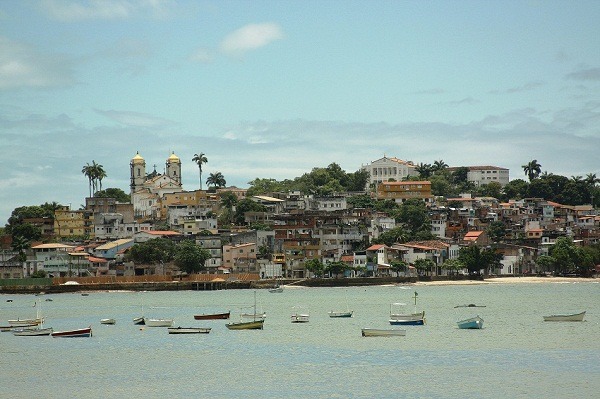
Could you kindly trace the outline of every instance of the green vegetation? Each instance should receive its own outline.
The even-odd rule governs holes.
[[[194,154],[194,156],[191,161],[195,162],[198,166],[199,170],[199,183],[200,181],[199,189],[202,190],[202,165],[208,162],[208,160],[204,153],[200,153],[198,154]]]
[[[88,163],[83,167],[81,172],[88,178],[89,186],[89,197],[93,197],[96,191],[102,191],[102,180],[107,177],[107,175],[102,165],[98,164],[93,160],[91,165]]]
[[[205,261],[211,258],[210,252],[200,247],[190,240],[185,240],[177,245],[174,260],[179,269],[189,274],[193,273],[197,273],[205,269]]]
[[[183,271],[190,273],[196,273],[205,269],[205,262],[212,257],[208,251],[200,247],[190,240],[185,240],[178,244],[168,239],[158,238],[134,245],[130,249],[126,259],[139,264],[165,264],[172,261]]]
[[[117,202],[124,203],[130,203],[131,199],[130,200],[130,195],[127,194],[122,190],[118,188],[106,188],[108,189],[97,191],[94,195],[94,197],[99,198],[114,198]]]

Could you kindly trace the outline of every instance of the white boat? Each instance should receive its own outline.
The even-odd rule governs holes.
[[[41,324],[43,322],[43,318],[27,319],[19,319],[21,318],[17,319],[8,320],[9,325],[14,326],[28,326]]]
[[[266,317],[266,313],[264,312],[260,313],[241,313],[240,316],[241,318],[260,319],[265,319]]]
[[[461,329],[482,329],[483,327],[483,320],[478,314],[477,316],[463,320],[457,322],[458,328]]]
[[[309,312],[305,309],[304,308],[299,306],[295,306],[291,315],[291,322],[294,323],[304,323],[309,322]]]
[[[425,322],[425,315],[424,311],[417,312],[416,308],[418,293],[415,291],[413,296],[414,300],[414,312],[410,313],[399,313],[395,311],[396,308],[406,306],[406,304],[402,303],[392,303],[390,306],[390,314],[389,323],[392,325],[423,325]]]
[[[406,330],[402,329],[388,329],[366,328],[362,328],[361,331],[363,337],[379,337],[402,336],[406,336]]]
[[[283,286],[275,286],[277,287],[270,288],[269,291],[271,293],[282,293],[283,291]]]
[[[103,318],[105,319],[101,319],[100,322],[101,324],[112,325],[116,324],[116,320],[113,318]]]
[[[334,318],[349,318],[353,316],[353,311],[330,311],[329,313],[328,311],[329,317]]]
[[[173,319],[150,318],[149,318],[144,318],[144,324],[149,327],[172,327],[173,325]]]
[[[13,335],[18,336],[47,336],[53,333],[53,328],[49,327],[45,328],[43,326],[44,319],[41,315],[41,304],[36,301],[35,305],[36,309],[36,317],[35,322],[39,321],[39,324],[32,326],[24,326],[17,328],[13,330]]]
[[[206,328],[184,327],[169,327],[168,329],[168,333],[171,334],[206,334],[210,333],[211,329],[212,328]]]
[[[547,316],[543,316],[544,321],[550,321],[571,322],[578,322],[583,321],[586,311],[582,311],[584,312],[574,314],[554,315]]]

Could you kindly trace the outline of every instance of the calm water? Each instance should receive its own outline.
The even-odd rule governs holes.
[[[192,315],[230,309],[233,315],[253,303],[253,290],[161,292],[114,292],[44,295],[0,295],[0,324],[5,325],[10,318],[35,316],[35,299],[53,299],[41,302],[47,325],[59,330],[93,326],[93,338],[59,339],[48,337],[16,337],[9,333],[0,333],[0,397],[23,398],[162,398],[166,397],[238,398],[593,398],[600,393],[600,283],[508,284],[464,286],[450,286],[322,288],[287,288],[282,294],[257,290],[257,308],[268,313],[263,331],[228,331],[224,321],[195,321]],[[408,327],[406,337],[361,337],[360,327],[389,328],[388,318],[390,302],[410,303],[414,288],[418,293],[418,308],[426,311],[427,325]],[[211,334],[169,335],[165,328],[143,328],[133,325],[132,318],[140,315],[143,304],[146,317],[174,317],[176,326],[212,327]],[[543,323],[542,315],[577,312],[587,310],[584,323]],[[482,330],[458,330],[455,321],[478,314],[486,320]],[[292,325],[289,318],[293,306],[305,306],[310,312],[310,323]],[[356,312],[352,319],[331,319],[326,313],[331,310],[345,310],[348,306]],[[101,325],[98,320],[109,317],[117,319],[117,325]],[[453,308],[468,303],[484,304],[485,308]]]

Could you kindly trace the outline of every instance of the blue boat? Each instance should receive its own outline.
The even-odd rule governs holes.
[[[477,316],[457,322],[458,328],[461,329],[481,329],[483,326],[483,320],[478,314]]]

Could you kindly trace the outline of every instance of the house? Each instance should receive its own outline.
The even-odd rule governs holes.
[[[468,231],[464,236],[462,240],[462,245],[469,245],[486,246],[490,244],[490,240],[485,231]]]
[[[135,234],[134,239],[135,243],[145,242],[152,239],[161,238],[172,238],[182,236],[182,234],[178,232],[169,230],[165,231],[159,230],[150,230],[148,231],[141,231]]]
[[[427,181],[411,181],[391,182],[387,182],[379,183],[377,187],[377,191],[376,195],[377,199],[392,200],[396,202],[401,203],[409,199],[419,199],[431,204],[433,197],[431,190],[431,182]]]
[[[477,187],[494,182],[498,183],[503,187],[509,183],[509,169],[495,166],[465,166],[468,170],[467,175],[467,181],[472,183]],[[450,167],[445,170],[452,173],[459,169],[459,167]]]
[[[258,273],[259,271],[257,267],[257,250],[256,243],[243,243],[245,244],[229,245],[223,245],[223,262],[222,267],[227,269],[233,273]]]

